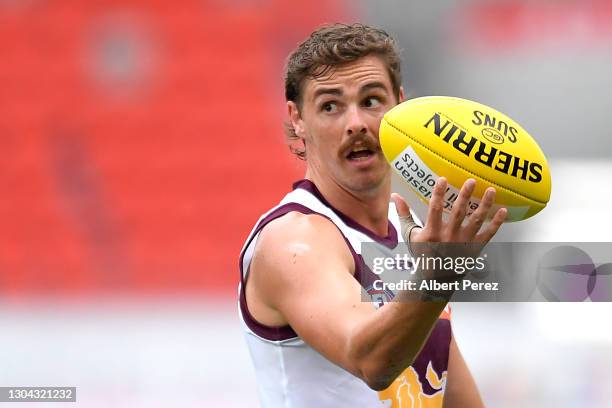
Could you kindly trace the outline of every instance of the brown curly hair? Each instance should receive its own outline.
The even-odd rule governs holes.
[[[384,30],[358,23],[353,24],[335,24],[323,26],[316,30],[291,53],[287,61],[285,76],[285,96],[287,101],[295,102],[300,110],[302,101],[302,87],[306,79],[323,77],[334,67],[351,62],[368,55],[378,55],[386,65],[395,95],[399,97],[401,82],[400,54],[396,41]],[[306,159],[306,153],[304,148],[296,148],[293,143],[299,139],[291,123],[285,122],[285,134],[290,150],[301,159]]]

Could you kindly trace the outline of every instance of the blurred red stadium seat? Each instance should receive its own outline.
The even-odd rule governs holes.
[[[300,175],[300,169],[282,142],[282,59],[294,44],[290,42],[324,20],[339,16],[340,2],[306,1],[292,2],[291,8],[303,8],[303,19],[287,21],[288,6],[282,1],[269,1],[266,7],[187,0],[169,7],[166,2],[82,2],[66,0],[12,8],[0,5],[0,133],[0,145],[6,156],[0,165],[0,235],[3,245],[0,255],[0,293],[17,297],[29,294],[84,294],[92,292],[124,291],[142,293],[194,292],[234,293],[237,280],[237,256],[244,238],[260,213],[275,203]]]

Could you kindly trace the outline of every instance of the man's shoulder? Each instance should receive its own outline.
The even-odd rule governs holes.
[[[354,268],[353,259],[341,233],[330,220],[319,214],[308,214],[292,211],[268,223],[261,232],[254,250],[250,271],[250,275],[254,275],[257,286],[266,299],[275,299],[279,291],[291,292],[297,294],[308,285],[312,285],[313,281],[321,280],[325,274],[332,271],[352,273]]]
[[[262,229],[258,243],[258,247],[265,250],[266,248],[271,247],[270,249],[276,251],[278,246],[286,246],[289,244],[299,244],[308,245],[312,247],[318,247],[321,243],[326,242],[331,243],[337,240],[342,241],[342,236],[339,230],[331,220],[322,214],[316,213],[306,213],[295,210],[293,210],[271,221]]]

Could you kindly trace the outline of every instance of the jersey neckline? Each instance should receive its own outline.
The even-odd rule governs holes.
[[[393,248],[397,246],[398,242],[398,234],[396,229],[392,222],[388,219],[388,229],[387,236],[381,236],[360,224],[359,223],[336,208],[327,201],[320,191],[312,181],[307,179],[303,179],[295,182],[293,185],[294,190],[299,188],[309,192],[319,199],[322,203],[328,207],[348,226],[364,234],[373,240],[389,248]]]

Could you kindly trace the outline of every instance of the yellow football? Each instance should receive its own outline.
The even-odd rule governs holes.
[[[496,190],[495,208],[504,207],[508,209],[507,221],[519,221],[530,217],[542,210],[549,200],[551,191],[551,175],[545,156],[535,140],[516,122],[501,112],[479,103],[454,97],[432,96],[412,99],[398,105],[385,114],[380,126],[380,143],[386,158],[397,178],[401,179],[425,205],[429,202],[436,179],[442,176],[448,180],[448,187],[444,197],[445,212],[449,212],[463,183],[469,178],[476,179],[476,186],[469,204],[469,214],[476,209],[486,188],[492,185]]]

